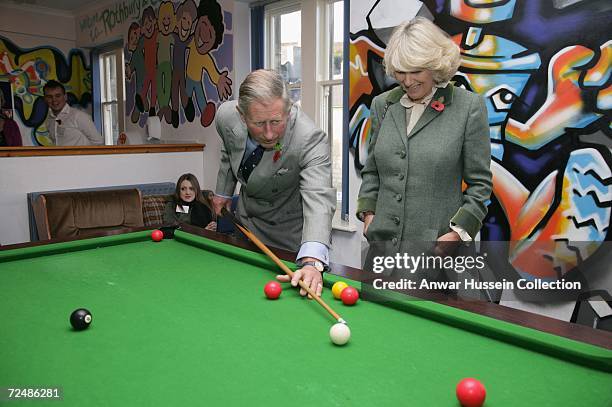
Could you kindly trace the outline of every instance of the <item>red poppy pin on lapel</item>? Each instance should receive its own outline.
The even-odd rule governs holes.
[[[273,158],[273,162],[277,162],[280,158],[282,153],[282,144],[281,144],[277,142],[274,147],[275,152],[274,153]]]
[[[430,106],[435,110],[439,112],[441,112],[444,110],[445,106],[440,100],[435,100],[437,101],[433,101]]]

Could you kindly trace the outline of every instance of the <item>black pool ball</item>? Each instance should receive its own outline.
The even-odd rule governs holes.
[[[88,328],[92,320],[92,316],[90,312],[86,309],[81,308],[81,309],[74,310],[70,316],[70,322],[72,326],[75,330],[80,331]]]

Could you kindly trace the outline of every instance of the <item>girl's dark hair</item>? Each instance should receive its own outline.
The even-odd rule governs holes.
[[[140,26],[138,22],[132,22],[129,27],[128,31],[128,35],[133,31],[140,28]]]
[[[209,20],[215,31],[215,41],[213,46],[211,50],[215,49],[220,45],[223,40],[224,30],[225,32],[225,26],[223,20],[223,12],[220,4],[215,0],[201,0],[197,9],[198,13],[198,18],[200,17],[207,16]]]
[[[141,24],[144,24],[144,22],[147,17],[153,20],[156,20],[156,15],[155,11],[152,6],[148,6],[143,12],[143,13],[141,17]]]
[[[174,196],[175,202],[180,202],[180,187],[183,181],[189,181],[194,189],[195,191],[195,200],[205,205],[212,211],[212,207],[211,196],[204,196],[196,176],[190,173],[187,173],[180,176],[176,184],[175,192]]]

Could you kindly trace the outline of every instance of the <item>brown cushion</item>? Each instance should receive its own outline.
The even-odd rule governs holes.
[[[143,218],[145,226],[159,226],[163,224],[163,216],[166,203],[171,197],[167,195],[148,195],[143,197],[143,203],[142,201],[143,211]]]
[[[93,194],[85,193],[72,198],[72,207],[75,226],[80,229],[89,229],[99,227],[112,227],[121,226],[126,218],[130,216],[129,212],[131,208],[125,205],[121,198],[112,191],[107,194]]]
[[[126,190],[112,190],[56,193],[44,194],[44,200],[46,204],[46,215],[48,219],[49,229],[51,237],[74,237],[79,235],[124,228],[144,226],[140,193],[137,189],[128,189]]]

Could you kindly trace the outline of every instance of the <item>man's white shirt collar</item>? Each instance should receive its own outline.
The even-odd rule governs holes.
[[[51,118],[56,118],[61,115],[64,114],[68,114],[70,110],[70,105],[67,103],[66,103],[60,112],[56,115],[54,113],[51,109],[49,109],[49,113]]]

